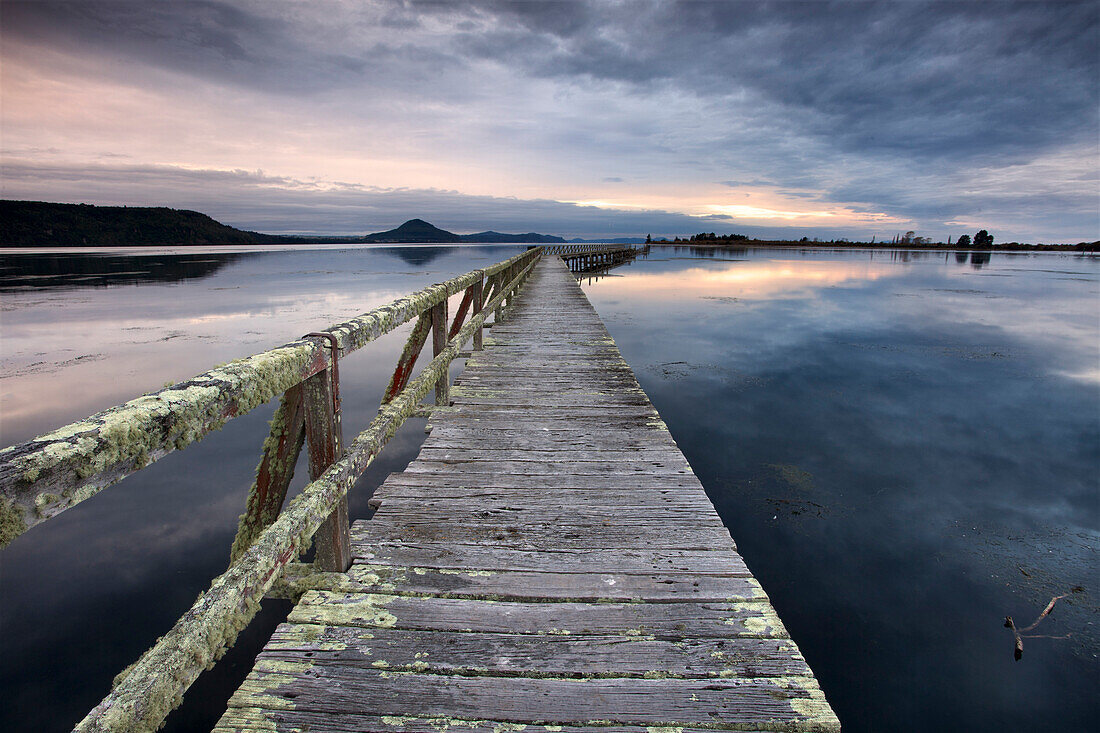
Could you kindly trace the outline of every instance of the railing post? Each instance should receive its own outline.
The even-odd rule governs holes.
[[[500,300],[494,311],[494,326],[502,322],[504,317],[503,314],[503,309],[504,299]],[[506,270],[499,273],[496,289],[494,296],[500,292],[505,287],[506,283],[510,281],[507,277]]]
[[[433,351],[433,358],[441,353],[446,346],[448,339],[448,316],[447,309],[449,301],[445,298],[431,308]],[[436,384],[436,398],[435,405],[440,406],[449,406],[449,369],[442,374]]]
[[[325,470],[342,456],[343,450],[342,428],[338,406],[335,396],[331,367],[314,375],[304,382],[305,424],[308,447],[310,480],[317,480]],[[328,572],[342,572],[347,570],[351,563],[351,553],[347,497],[345,495],[328,518],[314,535],[316,553],[314,562],[318,569]]]
[[[480,314],[483,308],[484,302],[484,276],[474,284],[474,298],[473,311],[475,315]],[[477,351],[483,350],[483,328],[479,327],[474,333],[472,350]]]

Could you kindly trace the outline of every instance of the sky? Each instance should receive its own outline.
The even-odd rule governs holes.
[[[492,230],[590,237],[743,233],[752,237],[886,239],[910,230],[938,241],[986,228],[1000,241],[1075,242],[1100,238],[1100,2],[615,2],[283,2],[268,0],[221,2],[1,2],[0,7],[0,194],[3,198],[195,209],[236,227],[272,233],[353,234],[385,230],[416,217],[458,233]]]

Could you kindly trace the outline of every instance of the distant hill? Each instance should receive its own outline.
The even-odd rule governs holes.
[[[247,244],[368,243],[565,243],[561,237],[533,233],[507,234],[490,231],[467,235],[459,235],[439,228],[421,219],[410,219],[395,229],[359,236],[310,237],[263,234],[227,226],[199,212],[158,207],[125,207],[4,200],[0,200],[0,247],[99,246],[157,246]]]
[[[411,219],[394,229],[364,236],[362,241],[369,242],[412,243],[427,242],[436,243],[457,242],[462,241],[459,235],[441,229],[421,219]]]
[[[489,231],[466,235],[459,235],[439,228],[421,219],[411,219],[395,229],[367,235],[361,239],[366,242],[403,243],[450,243],[454,242],[475,243],[565,243],[564,239],[560,237],[535,233],[511,234]]]
[[[537,244],[564,243],[567,241],[561,237],[536,233],[512,234],[501,233],[493,231],[487,231],[478,233],[460,236],[461,241],[472,243],[532,243]]]
[[[81,204],[66,204],[2,200],[0,204],[0,246],[71,246],[248,244],[265,241],[265,236],[224,225],[199,212],[158,207],[106,207]]]

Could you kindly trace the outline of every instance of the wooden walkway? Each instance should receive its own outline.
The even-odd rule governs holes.
[[[309,590],[273,636],[219,724],[217,731],[654,731],[666,733],[721,729],[761,731],[839,730],[839,724],[805,662],[741,559],[698,481],[574,278],[556,256],[541,261],[505,320],[486,335],[484,352],[475,352],[452,391],[453,407],[434,412],[431,432],[415,461],[377,490],[375,517],[352,525],[354,564],[333,591]]]

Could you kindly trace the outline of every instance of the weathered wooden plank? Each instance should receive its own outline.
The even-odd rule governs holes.
[[[425,500],[446,496],[452,491],[456,497],[468,492],[492,493],[502,501],[515,500],[517,496],[525,498],[540,498],[542,492],[589,491],[588,501],[597,501],[597,494],[605,493],[612,498],[629,496],[655,498],[668,495],[685,499],[706,499],[693,475],[676,473],[657,476],[631,475],[592,476],[567,473],[539,476],[519,474],[490,474],[465,470],[456,470],[450,475],[424,473],[404,474],[399,478],[391,477],[375,491],[381,495],[402,493],[412,496],[421,495]]]
[[[494,513],[511,512],[513,517],[525,513],[544,511],[552,508],[560,510],[562,506],[577,507],[604,512],[625,510],[651,512],[662,509],[672,512],[689,512],[694,518],[712,509],[706,497],[684,490],[663,493],[632,491],[607,492],[589,491],[579,494],[532,498],[527,492],[512,492],[510,500],[505,490],[471,489],[442,489],[426,493],[420,488],[388,488],[384,491],[376,491],[371,499],[372,505],[385,504],[389,509],[406,513],[419,511],[429,502],[436,513],[460,515],[469,512],[475,504],[476,511]]]
[[[478,599],[438,598],[332,591],[308,591],[288,617],[288,622],[332,626],[379,627],[442,631],[567,635],[649,635],[677,640],[698,637],[721,639],[742,636],[766,638],[787,638],[788,634],[769,604],[762,599],[742,602],[626,603],[487,601]]]
[[[810,675],[809,668],[788,639],[744,637],[725,639],[696,638],[679,640],[659,639],[650,634],[621,635],[510,634],[475,632],[451,633],[378,627],[369,631],[359,627],[283,623],[276,629],[262,656],[269,658],[294,659],[308,655],[315,664],[339,664],[388,670],[441,674],[571,677],[639,677],[708,678],[791,676]]]
[[[640,474],[662,473],[667,474],[688,474],[690,469],[679,464],[674,460],[653,460],[633,461],[623,458],[609,457],[605,459],[588,461],[561,461],[485,460],[477,461],[476,468],[492,473],[503,473],[507,472],[530,475],[555,475],[565,472],[578,475]],[[430,461],[426,460],[412,463],[405,469],[407,473],[438,472],[452,467],[460,462]]]
[[[534,394],[558,391],[583,393],[594,391],[606,393],[614,389],[621,389],[630,394],[637,394],[640,390],[630,369],[608,369],[606,363],[594,363],[592,369],[586,372],[579,368],[571,370],[569,374],[556,377],[533,370],[527,371],[521,362],[514,369],[501,367],[496,374],[489,373],[491,369],[478,367],[477,376],[460,377],[455,381],[461,393],[475,395],[480,392],[495,391],[502,384],[509,388],[529,390]]]
[[[550,491],[573,489],[581,490],[585,489],[617,491],[626,490],[669,491],[682,490],[694,493],[701,490],[698,480],[693,474],[676,474],[657,476],[646,474],[630,476],[618,475],[595,477],[567,473],[542,476],[465,471],[461,474],[448,470],[437,472],[418,472],[414,475],[403,473],[390,475],[382,486],[423,487],[426,491],[438,487],[530,490],[539,489]]]
[[[384,716],[346,712],[338,716],[310,711],[278,710],[256,707],[235,707],[228,710],[214,729],[215,733],[296,733],[322,730],[328,733],[436,733],[503,733],[510,730],[517,730],[517,726],[498,720],[485,720],[459,719],[451,716],[432,718],[413,715]],[[558,725],[550,723],[525,723],[522,729],[525,733],[712,733],[713,728],[632,726],[608,725],[600,720],[590,725]],[[748,733],[775,733],[776,729],[766,730],[755,728]]]
[[[421,450],[418,463],[434,461],[447,462],[517,461],[545,463],[565,463],[572,464],[580,462],[615,463],[626,462],[660,466],[671,466],[686,471],[691,468],[685,459],[671,454],[667,446],[650,446],[626,448],[612,454],[606,449],[591,449],[577,448],[565,449],[548,446],[541,450],[532,447],[516,448],[470,446],[466,447],[440,447],[425,445]]]
[[[560,384],[567,387],[577,384],[592,384],[605,385],[613,383],[623,383],[633,386],[635,382],[633,373],[624,362],[603,359],[583,360],[577,357],[570,359],[535,361],[525,360],[519,352],[506,359],[494,359],[483,355],[491,352],[477,352],[467,360],[467,365],[478,370],[476,374],[465,373],[459,377],[459,383],[465,385],[484,385],[500,383],[537,386],[547,384]],[[556,376],[550,364],[558,364],[569,370],[561,376]]]
[[[367,538],[391,539],[402,538],[412,541],[445,541],[493,544],[497,546],[519,548],[548,548],[585,549],[611,552],[619,550],[651,547],[693,550],[708,550],[724,548],[734,552],[733,541],[724,529],[697,530],[691,524],[672,527],[657,520],[647,524],[638,523],[628,528],[597,523],[578,523],[564,524],[548,522],[503,525],[499,524],[452,523],[442,524],[421,517],[390,521],[382,517],[372,520]]]
[[[634,573],[652,572],[656,569],[669,573],[687,573],[699,577],[716,574],[748,575],[749,571],[740,556],[726,551],[641,548],[610,553],[594,553],[589,550],[557,548],[534,550],[449,542],[412,542],[402,539],[395,542],[363,542],[356,536],[353,524],[353,555],[355,560],[369,564],[485,570],[507,570],[545,572]]]
[[[453,398],[455,406],[478,406],[535,408],[550,407],[563,407],[567,409],[602,407],[635,406],[645,406],[649,401],[644,395],[628,394],[608,394],[579,390],[569,392],[557,391],[512,393],[505,396],[492,395],[493,390],[485,390],[479,394],[472,394],[468,391]]]
[[[403,567],[354,563],[348,571],[351,578],[362,585],[368,593],[429,595],[446,598],[471,598],[496,600],[569,601],[577,602],[615,600],[676,602],[743,602],[766,597],[755,579],[747,576],[717,575],[702,577],[681,573],[664,573],[651,571],[647,574],[535,572],[506,570],[446,569],[427,567]]]
[[[570,430],[602,432],[602,439],[607,440],[607,431],[620,430],[642,433],[652,431],[657,434],[667,433],[667,427],[658,416],[620,416],[613,412],[608,414],[601,420],[592,415],[571,419],[564,414],[555,415],[539,413],[525,416],[522,421],[522,429],[530,435],[537,431],[561,434]],[[437,426],[443,424],[450,428],[492,429],[492,425],[513,425],[511,420],[495,420],[493,416],[464,410],[458,413],[454,407],[445,408],[434,408]],[[439,422],[445,413],[448,419],[445,423]]]
[[[653,546],[684,547],[699,541],[721,541],[723,546],[728,546],[729,535],[719,520],[709,522],[704,518],[666,513],[661,518],[648,513],[640,513],[627,517],[619,516],[613,521],[610,517],[620,513],[586,512],[581,509],[550,511],[523,516],[520,523],[514,514],[504,518],[475,510],[462,514],[434,513],[427,507],[418,512],[406,514],[385,510],[384,505],[371,524],[377,527],[389,524],[406,527],[411,531],[418,525],[434,524],[440,533],[455,532],[455,537],[464,528],[481,531],[536,536],[543,532],[559,529],[565,535],[578,531],[593,533],[593,549],[603,548],[598,543],[614,537],[630,537],[640,532],[674,532],[683,540],[677,545],[673,536],[668,543],[658,542],[655,536],[641,539],[655,542]]]
[[[465,422],[476,424],[518,425],[529,430],[567,426],[572,423],[585,427],[604,425],[606,429],[625,428],[643,429],[648,428],[667,429],[656,411],[633,407],[626,407],[610,412],[582,406],[557,408],[553,407],[542,407],[537,410],[525,410],[515,407],[497,407],[490,405],[463,405],[447,408],[446,414],[459,425]]]
[[[688,528],[721,530],[725,527],[714,513],[704,515],[697,506],[679,507],[674,506],[654,507],[623,502],[592,506],[586,503],[569,506],[552,502],[539,504],[486,507],[462,502],[387,504],[383,498],[384,513],[377,521],[419,520],[446,523],[460,523],[494,527],[512,527],[518,523],[536,525],[616,527],[626,531],[664,527],[670,530]]]
[[[839,725],[813,677],[706,679],[628,679],[616,678],[568,679],[435,675],[266,659],[260,658],[253,672],[230,701],[230,707],[237,706],[319,711],[335,715],[357,713],[403,715],[413,700],[419,717],[482,718],[488,710],[497,719],[520,724],[533,720],[565,724],[584,724],[597,720],[645,726],[671,726],[686,724],[732,729],[766,721],[773,725],[802,725],[820,730],[839,730]]]
[[[599,397],[622,400],[624,404],[648,404],[648,397],[631,377],[630,373],[624,371],[614,382],[604,373],[587,382],[575,379],[557,381],[544,379],[540,380],[496,379],[484,383],[460,382],[456,391],[456,398],[473,399],[507,400],[523,397],[537,397],[542,398],[558,396],[564,396],[571,399],[583,396]],[[518,393],[500,390],[501,384],[524,389],[522,393]]]
[[[516,431],[510,431],[482,426],[474,420],[460,426],[453,424],[461,421],[457,419],[437,427],[425,445],[435,448],[467,448],[473,445],[482,448],[516,448],[529,447],[545,450],[602,447],[606,449],[625,449],[661,446],[667,450],[671,437],[662,428],[646,426],[622,429],[618,434],[612,435],[602,426],[582,426],[572,431],[566,431],[564,424],[557,430],[544,429]]]

